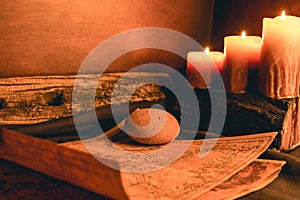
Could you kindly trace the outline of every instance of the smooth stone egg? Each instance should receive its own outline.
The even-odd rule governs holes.
[[[138,109],[132,112],[129,117],[126,118],[123,130],[126,134],[128,134],[130,138],[137,142],[142,144],[153,145],[165,144],[170,142],[176,138],[179,133],[180,127],[178,122],[174,116],[164,110],[153,108],[144,108],[142,109]]]

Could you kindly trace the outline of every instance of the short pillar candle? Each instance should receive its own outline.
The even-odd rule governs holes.
[[[258,67],[260,62],[261,44],[261,37],[257,36],[246,36],[246,33],[243,31],[242,35],[238,36],[228,36],[224,38],[224,48],[225,58],[224,65],[222,71],[222,75],[225,87],[227,91],[233,93],[242,93],[246,91],[248,84],[248,71]]]
[[[224,55],[222,52],[214,51],[209,51],[209,48],[206,48],[205,51],[200,51],[188,52],[187,58],[187,62],[186,75],[187,79],[193,88],[199,88],[203,89],[208,88],[211,86],[211,82],[215,79],[214,78],[218,76],[223,66]]]

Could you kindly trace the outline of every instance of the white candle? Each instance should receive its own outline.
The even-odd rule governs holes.
[[[284,11],[282,15],[274,18],[263,18],[263,38],[262,51],[261,66],[259,69],[259,90],[266,96],[274,98],[286,98],[299,96],[300,78],[300,18],[293,16],[286,16]]]
[[[224,47],[225,61],[222,73],[223,78],[226,90],[233,93],[242,93],[246,91],[248,84],[248,73],[249,69],[254,69],[258,67],[260,62],[261,46],[261,37],[257,36],[247,36],[244,30],[240,36],[228,36],[224,38]]]
[[[246,32],[244,30],[240,36],[228,36],[224,38],[224,48],[225,56],[227,60],[234,60],[239,61],[243,63],[246,61],[248,67],[258,67],[260,62],[261,46],[262,39],[258,36],[246,36]]]
[[[209,51],[209,48],[206,48],[205,51],[201,51],[189,52],[187,56],[187,64],[186,73],[187,79],[190,83],[192,87],[197,88],[206,88],[210,87],[211,82],[213,78],[219,74],[223,66],[224,55],[222,52],[214,51]]]

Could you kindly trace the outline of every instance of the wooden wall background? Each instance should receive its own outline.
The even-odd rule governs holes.
[[[209,42],[211,34],[213,0],[124,0],[75,0],[71,1],[67,0],[0,0],[0,77],[29,75],[50,74],[76,74],[81,63],[88,54],[94,48],[102,41],[113,35],[130,29],[151,26],[168,28],[183,32],[201,43]],[[155,60],[161,61],[171,65],[177,63],[170,58],[170,54],[163,52],[155,52],[152,56],[146,51],[140,52],[129,53],[115,62],[111,68],[112,71],[124,71],[132,66]]]
[[[224,36],[229,35],[234,35],[241,34],[242,30],[247,30],[248,34],[258,35],[262,35],[262,21],[264,17],[272,17],[272,18],[281,14],[282,10],[285,10],[288,15],[294,15],[300,17],[300,0],[215,0],[214,20],[213,27],[212,40],[212,44],[213,48],[219,50],[223,50],[223,40]]]

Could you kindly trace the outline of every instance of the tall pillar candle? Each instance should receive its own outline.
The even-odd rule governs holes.
[[[228,36],[224,38],[224,47],[225,57],[224,66],[222,70],[222,75],[225,86],[227,92],[236,93],[242,93],[246,91],[248,84],[248,72],[254,70],[258,67],[260,62],[261,44],[261,37],[257,36],[246,36],[245,31],[239,36]]]
[[[262,94],[268,97],[281,99],[282,98],[290,98],[299,96],[300,78],[300,18],[293,16],[285,16],[284,11],[281,17],[272,18],[263,18],[263,36],[262,51],[261,66],[259,69],[259,88]]]
[[[211,85],[212,80],[219,74],[223,66],[224,55],[222,52],[214,51],[210,51],[207,47],[205,51],[199,51],[189,52],[187,56],[187,63],[186,76],[192,87],[197,88],[202,88],[202,89],[210,87]]]

